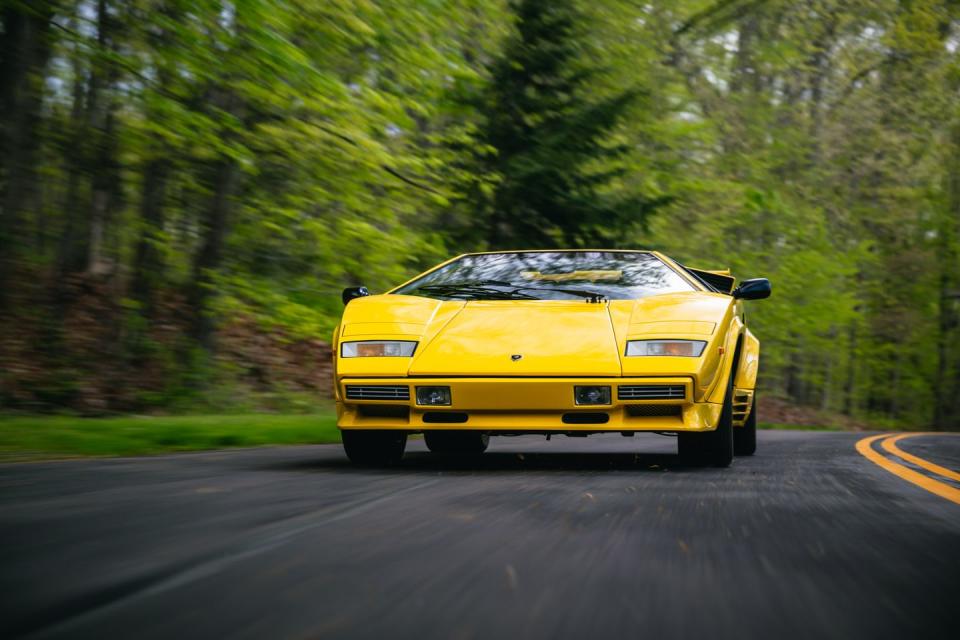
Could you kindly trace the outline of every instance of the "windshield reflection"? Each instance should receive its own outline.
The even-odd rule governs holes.
[[[694,290],[693,286],[653,254],[642,252],[631,253],[609,252],[523,252],[517,253],[483,254],[468,255],[401,288],[392,293],[443,299],[527,299],[552,300],[578,298],[596,301],[603,299],[633,299],[662,293]]]

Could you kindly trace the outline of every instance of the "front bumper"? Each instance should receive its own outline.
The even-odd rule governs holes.
[[[686,377],[658,378],[430,378],[341,378],[336,389],[338,424],[340,429],[395,429],[415,432],[434,429],[451,430],[478,430],[508,433],[539,432],[709,431],[716,428],[722,408],[721,404],[693,401],[693,379]],[[683,386],[683,398],[659,399],[619,399],[618,387],[648,385]],[[439,407],[417,406],[415,388],[419,386],[449,386],[451,391],[451,405]],[[575,405],[574,386],[611,386],[611,405]],[[371,399],[348,398],[347,385],[354,387],[391,387],[409,398]]]

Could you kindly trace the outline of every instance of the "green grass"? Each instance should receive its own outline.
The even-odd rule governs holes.
[[[0,417],[0,461],[14,461],[92,456],[127,456],[236,447],[283,444],[333,443],[340,441],[335,415],[331,410],[307,415],[283,415],[261,414],[163,417],[133,416],[102,418],[85,418],[58,416],[32,417]]]
[[[759,429],[778,430],[795,430],[818,431],[844,431],[845,429],[839,426],[831,425],[801,425],[797,424],[769,423],[761,422],[757,425]]]
[[[251,446],[291,444],[335,443],[340,441],[333,410],[324,410],[311,414],[283,415],[265,414],[175,416],[171,417],[129,416],[106,418],[88,418],[57,416],[11,417],[0,416],[0,462],[95,456],[130,456]],[[842,430],[838,427],[761,423],[760,429],[827,430]]]

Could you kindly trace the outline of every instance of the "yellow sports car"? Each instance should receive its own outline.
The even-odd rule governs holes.
[[[693,461],[728,467],[735,455],[752,455],[756,446],[755,389],[759,355],[759,340],[746,328],[743,300],[769,297],[770,281],[760,278],[736,284],[729,272],[690,269],[655,251],[553,250],[480,253],[458,256],[381,295],[371,295],[363,286],[344,290],[345,313],[333,336],[336,405],[346,455],[356,463],[389,464],[402,458],[408,434],[422,433],[431,452],[450,454],[482,454],[491,435],[533,434],[578,436],[616,431],[628,437],[645,430],[677,435],[680,455]]]

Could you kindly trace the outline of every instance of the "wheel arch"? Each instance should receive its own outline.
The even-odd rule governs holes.
[[[742,360],[741,353],[744,340],[745,327],[740,321],[738,317],[734,316],[726,335],[723,346],[727,354],[731,354],[729,358],[725,357],[720,364],[721,372],[716,378],[706,399],[710,402],[723,404],[730,379],[733,375],[735,384]]]
[[[739,389],[755,390],[759,366],[760,344],[758,338],[746,327],[741,338],[740,356],[736,364],[736,374],[734,382],[734,386]]]

